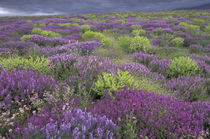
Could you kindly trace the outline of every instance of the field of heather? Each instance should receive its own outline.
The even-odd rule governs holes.
[[[176,11],[138,12],[122,13],[110,13],[71,15],[47,16],[32,16],[0,17],[0,139],[7,139],[11,138],[26,139],[36,138],[41,139],[121,139],[182,139],[196,138],[204,139],[209,137],[210,121],[210,10],[178,10]]]

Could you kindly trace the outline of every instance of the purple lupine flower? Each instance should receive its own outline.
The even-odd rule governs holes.
[[[165,86],[169,89],[174,92],[174,95],[183,99],[186,101],[194,101],[198,99],[198,96],[204,96],[204,98],[207,94],[208,90],[207,87],[209,86],[203,86],[204,84],[208,84],[208,83],[210,80],[210,79],[203,78],[199,76],[195,76],[197,77],[183,77],[173,78],[166,83]]]
[[[58,54],[47,58],[54,64],[58,64],[60,62],[65,65],[66,64],[70,64],[76,60],[77,56],[76,54],[70,54],[65,53],[61,54]]]
[[[136,134],[149,137],[147,138],[181,138],[185,136],[193,136],[198,137],[202,136],[205,138],[209,129],[204,129],[205,124],[208,124],[209,118],[210,106],[209,102],[195,102],[191,103],[189,102],[185,102],[179,99],[175,99],[171,97],[167,97],[163,95],[158,95],[154,93],[150,93],[145,91],[130,90],[126,90],[126,89],[116,93],[116,98],[112,99],[108,94],[100,101],[93,104],[89,109],[90,112],[96,115],[104,115],[109,118],[116,123],[118,123],[118,117],[121,117],[122,124],[118,125],[123,127],[126,119],[126,115],[130,115],[131,109],[134,116],[138,119],[135,127]],[[132,103],[135,103],[137,106],[133,107]]]
[[[130,55],[127,57],[134,57],[140,62],[144,64],[149,64],[150,61],[157,58],[156,56],[151,54],[145,53],[144,53],[140,51],[141,52],[137,52]]]
[[[133,75],[138,74],[138,73],[145,74],[146,75],[150,73],[150,70],[145,66],[144,65],[133,62],[131,63],[125,63],[118,66],[118,68],[124,71],[127,71]]]
[[[23,136],[29,136],[29,138],[32,134],[38,135],[44,138],[54,138],[71,137],[80,139],[81,138],[85,138],[89,136],[89,138],[104,138],[117,137],[117,126],[110,120],[108,120],[104,115],[103,117],[99,116],[94,116],[91,114],[85,111],[83,112],[81,109],[75,108],[72,110],[65,111],[62,113],[55,114],[55,112],[45,107],[40,114],[32,116],[27,119],[27,123],[29,123],[25,125],[27,126],[17,127],[25,130],[23,132],[14,134],[22,137]],[[64,119],[61,123],[56,120],[60,118]]]
[[[43,95],[44,91],[50,90],[56,87],[59,83],[55,81],[52,77],[49,77],[46,75],[43,76],[36,72],[30,70],[25,72],[16,70],[12,71],[5,71],[1,70],[0,73],[0,78],[1,78],[0,82],[0,86],[1,98],[4,99],[0,102],[1,104],[0,110],[1,109],[6,109],[6,110],[11,108],[11,106],[16,104],[22,100],[24,100],[24,104],[28,104],[29,100],[29,97],[33,94],[30,94],[34,91],[40,98],[44,96]],[[15,99],[15,102],[12,102],[13,99]]]
[[[156,59],[152,60],[149,64],[149,66],[153,72],[158,72],[162,73],[166,71],[167,70],[169,70],[169,66],[168,66],[171,62],[171,60],[167,60],[163,59],[159,60],[160,59]]]

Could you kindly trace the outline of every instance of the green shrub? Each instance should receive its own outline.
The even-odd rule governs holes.
[[[98,32],[88,31],[83,34],[83,38],[86,40],[90,40],[94,38],[100,39],[103,44],[104,47],[108,47],[112,45],[113,41],[109,38],[105,37],[102,33]]]
[[[83,25],[79,28],[84,32],[89,31],[90,30],[90,26],[88,25]]]
[[[184,22],[182,22],[177,25],[179,26],[184,26],[189,30],[193,31],[198,30],[200,30],[200,27],[195,25],[190,25]]]
[[[207,25],[206,27],[205,25],[204,32],[209,33],[210,33],[210,25]]]
[[[195,19],[194,18],[193,23],[195,23],[199,25],[201,25],[205,23],[205,20],[199,19]]]
[[[184,42],[184,39],[183,39],[179,37],[176,38],[172,39],[174,40],[171,40],[172,45],[176,47],[180,47],[183,46]]]
[[[40,35],[48,37],[60,37],[62,36],[58,33],[50,31],[43,31],[42,29],[38,28],[34,28],[31,33],[33,34]]]
[[[112,97],[111,91],[116,91],[122,89],[125,85],[129,88],[138,88],[139,86],[138,82],[135,81],[133,75],[132,77],[128,71],[124,72],[118,69],[117,75],[109,73],[105,73],[105,72],[100,76],[98,76],[97,80],[93,89],[99,96],[103,95],[106,93],[103,91],[108,91],[108,92]]]
[[[150,42],[148,38],[143,36],[138,36],[134,37],[131,41],[130,47],[129,48],[133,51],[140,51],[140,50],[145,52],[150,50],[152,48]]]
[[[29,40],[31,37],[31,35],[24,35],[19,39],[22,41]]]
[[[39,26],[42,27],[46,27],[46,24],[44,23],[40,23]]]
[[[118,23],[124,23],[128,21],[128,19],[120,19],[115,21]]]
[[[185,76],[191,76],[196,75],[197,71],[200,69],[196,61],[194,61],[188,57],[187,57],[181,56],[183,57],[175,58],[173,59],[169,65],[170,70],[169,73],[172,77]]]
[[[34,28],[31,33],[31,34],[35,34],[40,35],[43,30],[39,28]]]
[[[58,26],[62,26],[73,27],[77,27],[80,26],[76,23],[71,24],[73,23],[61,23],[59,24],[58,25]]]
[[[134,25],[129,26],[133,29],[138,29],[142,26],[137,24],[135,25]]]
[[[145,30],[141,29],[139,30],[133,30],[131,34],[135,36],[138,36],[140,34],[145,34],[147,32]]]
[[[46,74],[50,72],[51,66],[50,67],[50,62],[47,58],[43,57],[39,58],[41,57],[37,57],[34,59],[33,57],[25,58],[16,57],[14,58],[4,59],[0,60],[0,64],[2,68],[2,69],[7,70],[13,70],[17,68],[21,68],[20,69],[24,67],[26,71],[30,68],[42,74]]]
[[[91,40],[89,39],[97,38],[101,40],[105,37],[102,33],[98,32],[88,31],[83,34],[83,38],[86,40]]]
[[[42,31],[40,35],[48,37],[53,37],[51,38],[55,37],[59,37],[62,36],[58,33],[57,33],[50,31]]]
[[[124,48],[128,49],[131,43],[131,38],[127,36],[123,37],[119,37],[118,39],[118,42],[119,46]]]

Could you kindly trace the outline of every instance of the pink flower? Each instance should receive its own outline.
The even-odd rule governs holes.
[[[86,86],[86,83],[82,83],[83,86]]]
[[[19,108],[20,113],[24,113],[24,109],[23,108]]]
[[[141,135],[138,137],[142,138],[145,136]]]
[[[12,129],[9,129],[9,132],[12,132]]]
[[[136,119],[136,117],[132,117],[132,120],[135,121]]]
[[[121,118],[120,117],[116,118],[119,120],[117,121],[121,121]]]
[[[133,104],[134,108],[136,105],[134,102]]]

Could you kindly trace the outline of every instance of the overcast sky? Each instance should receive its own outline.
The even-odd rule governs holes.
[[[165,10],[181,8],[193,7],[201,5],[210,3],[209,0],[0,0],[0,16],[5,15],[24,15],[57,14],[67,14],[88,13],[107,12],[138,11],[146,11],[161,10]]]

